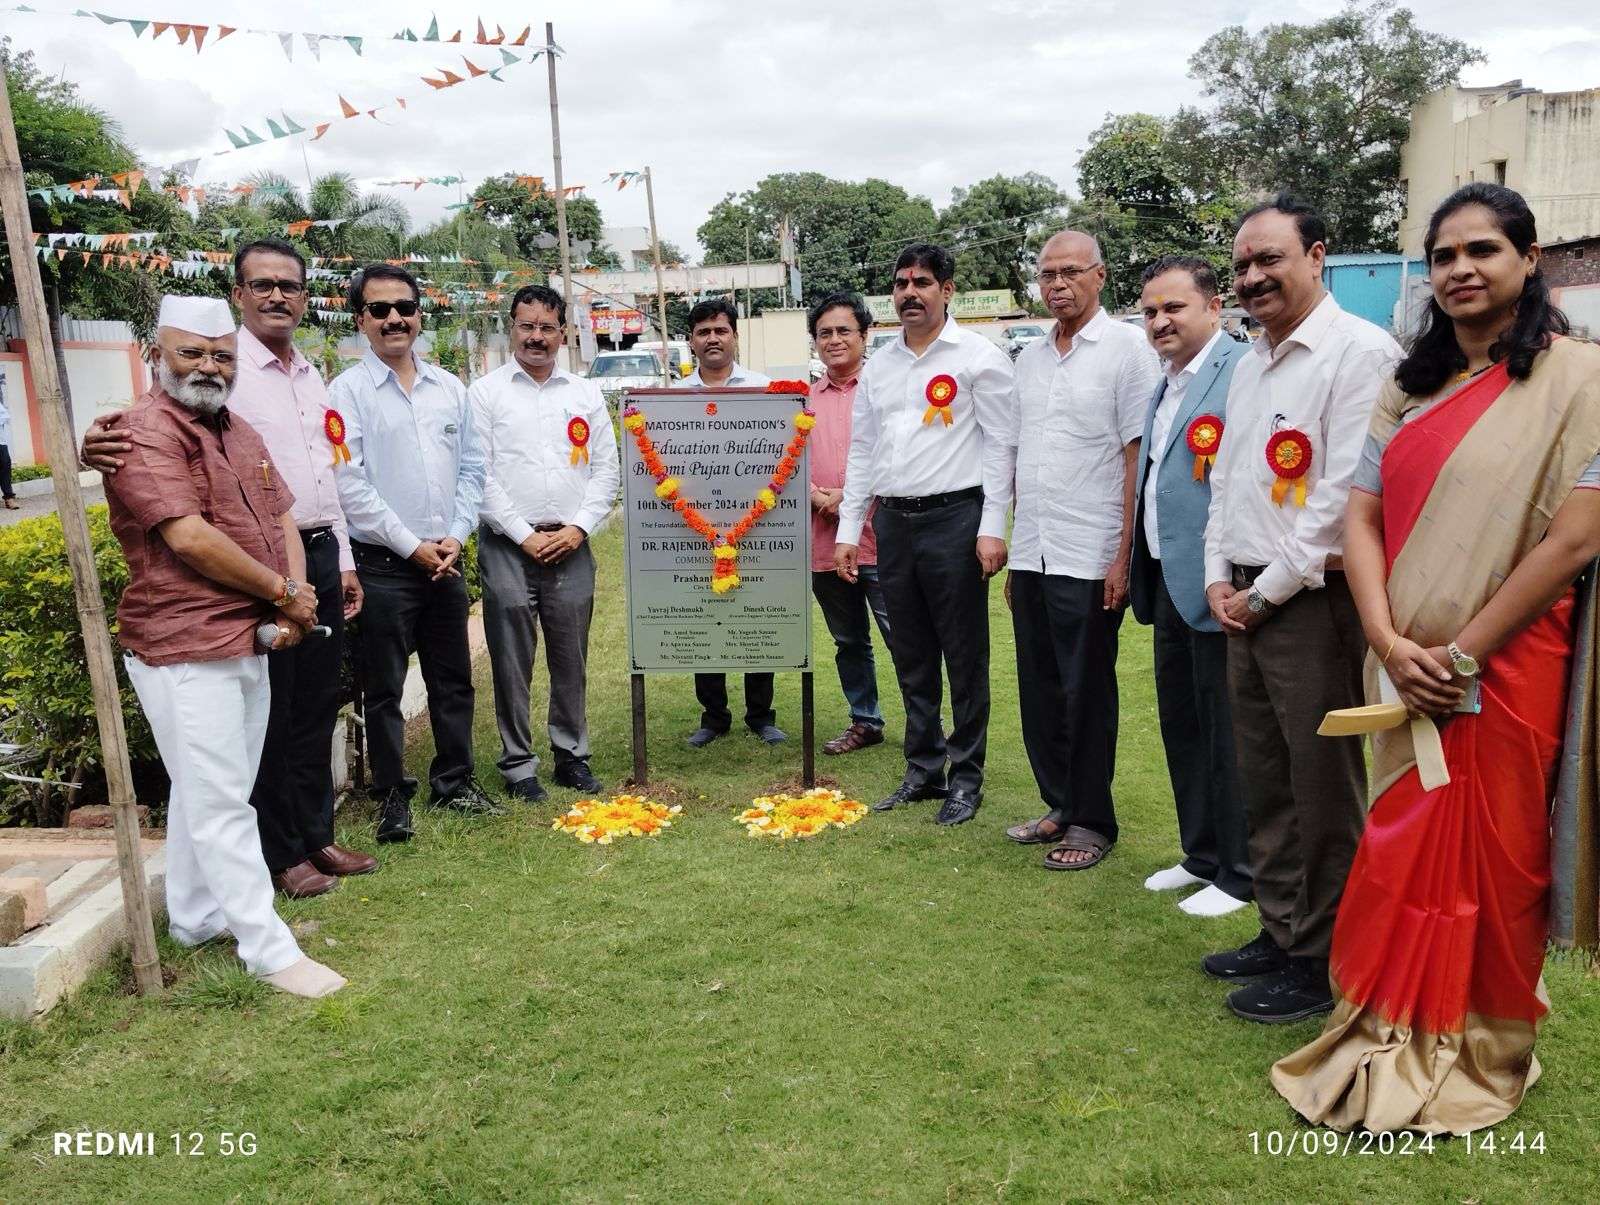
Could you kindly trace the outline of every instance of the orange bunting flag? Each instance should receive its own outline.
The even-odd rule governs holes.
[[[435,89],[441,89],[449,86],[447,82],[435,80],[429,77],[420,77],[424,83]]]
[[[313,224],[313,220],[307,219],[292,222],[287,224],[285,228],[287,234],[292,237],[296,237],[305,233]]]
[[[518,37],[509,44],[513,46],[524,46],[531,33],[531,25],[525,27]]]
[[[198,54],[201,50],[203,41],[209,29],[209,26],[190,26],[189,28],[193,35],[195,48]]]
[[[401,97],[396,97],[396,100],[400,108],[405,109],[407,108],[407,102],[405,98]]]
[[[477,33],[476,42],[479,44],[486,44],[487,37],[482,18],[480,16],[477,20]]]
[[[171,27],[171,23],[157,21],[153,23],[153,29],[152,40],[158,39],[167,29]]]
[[[469,72],[470,77],[474,78],[488,74],[486,70],[478,67],[469,60],[464,57],[463,61]]]
[[[345,118],[352,118],[358,116],[360,111],[352,105],[341,95],[338,97],[340,104],[342,113]]]
[[[447,69],[441,69],[441,73],[444,77],[446,82],[444,86],[452,86],[465,81],[464,77],[459,76]]]
[[[216,41],[219,41],[236,31],[236,27],[232,27],[224,25],[219,25],[217,37]]]
[[[320,123],[315,126],[315,131],[313,136],[309,141],[315,141],[321,138],[331,127],[331,123]]]
[[[449,43],[460,43],[462,34],[462,31],[458,29],[450,38],[445,40]]]

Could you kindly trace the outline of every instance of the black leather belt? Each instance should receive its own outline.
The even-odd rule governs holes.
[[[566,525],[560,522],[544,522],[532,524],[535,532],[543,533],[554,532],[560,530]]]
[[[1250,566],[1232,565],[1232,583],[1235,589],[1248,589],[1265,570],[1266,566]]]
[[[962,490],[946,493],[913,497],[877,496],[877,503],[890,510],[906,512],[920,512],[932,510],[983,497],[983,486],[975,486]]]

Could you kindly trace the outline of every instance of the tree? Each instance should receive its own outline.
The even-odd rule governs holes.
[[[836,180],[816,172],[769,175],[741,195],[728,194],[714,206],[696,234],[705,250],[705,264],[742,263],[748,257],[761,262],[778,258],[780,229],[786,220],[807,295],[816,297],[839,288],[869,293],[889,291],[894,257],[905,243],[929,236],[937,223],[933,207],[926,198],[912,196],[900,187],[878,179],[856,182]],[[779,290],[757,291],[757,301],[773,305]]]
[[[1025,298],[1039,249],[1046,237],[1062,227],[1067,198],[1053,180],[1034,172],[1012,177],[997,175],[967,188],[955,188],[951,205],[941,213],[937,240],[957,251],[957,288],[962,290],[1009,289],[1019,298]]]
[[[1331,249],[1345,252],[1393,248],[1404,199],[1399,182],[1400,148],[1408,133],[1410,108],[1426,94],[1457,82],[1463,66],[1484,60],[1482,52],[1458,40],[1418,29],[1411,12],[1388,0],[1374,0],[1364,8],[1353,4],[1337,15],[1310,25],[1275,24],[1252,35],[1239,25],[1227,28],[1208,39],[1190,60],[1190,73],[1215,102],[1207,117],[1222,168],[1247,187],[1267,194],[1289,187],[1319,205],[1329,220]]]
[[[512,235],[512,253],[543,271],[559,271],[560,262],[556,203],[552,193],[520,183],[516,172],[485,179],[473,192],[472,200],[484,219]],[[577,196],[568,201],[565,207],[569,241],[589,241],[598,249],[601,241],[602,219],[598,204],[589,197]]]
[[[1226,280],[1232,227],[1244,203],[1228,181],[1214,179],[1204,156],[1193,155],[1189,147],[1195,135],[1192,116],[1167,119],[1142,113],[1111,115],[1095,130],[1077,168],[1081,199],[1071,207],[1070,225],[1094,235],[1099,240],[1108,275],[1104,303],[1114,310],[1133,305],[1138,300],[1142,270],[1160,256],[1173,253],[1198,254],[1208,258]]]
[[[397,257],[404,252],[404,237],[409,226],[409,213],[397,199],[381,193],[362,194],[351,176],[340,171],[314,178],[304,194],[286,177],[275,172],[256,172],[243,182],[257,187],[249,201],[274,223],[338,221],[338,227],[309,227],[300,238],[313,256],[349,256],[360,262]]]

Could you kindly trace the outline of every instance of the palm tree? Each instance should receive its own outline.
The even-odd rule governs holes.
[[[409,213],[397,199],[377,193],[361,193],[351,175],[339,171],[314,178],[307,192],[302,192],[286,177],[277,172],[257,172],[245,180],[257,187],[251,202],[271,219],[292,222],[340,220],[341,224],[335,228],[311,227],[301,236],[314,254],[326,256],[351,256],[359,260],[394,258],[404,254],[404,240],[409,224]]]

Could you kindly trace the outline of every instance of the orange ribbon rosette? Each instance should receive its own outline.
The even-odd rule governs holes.
[[[351,455],[346,444],[346,431],[344,421],[337,410],[329,408],[325,411],[324,424],[325,435],[333,449],[332,466],[336,467],[342,462],[351,463]]]
[[[575,467],[581,459],[584,463],[588,463],[590,458],[588,448],[590,437],[590,426],[584,418],[579,416],[571,418],[567,426],[567,435],[572,448],[569,461]]]
[[[925,410],[922,420],[923,425],[932,424],[936,415],[947,427],[953,424],[950,407],[958,391],[958,384],[955,378],[948,374],[939,374],[928,382],[925,392],[925,398],[929,404]]]
[[[1223,420],[1215,415],[1205,414],[1196,417],[1189,425],[1186,434],[1186,442],[1189,449],[1195,456],[1193,475],[1195,481],[1204,481],[1207,468],[1214,465],[1224,426]]]
[[[1265,450],[1266,459],[1276,478],[1271,491],[1272,501],[1281,506],[1291,487],[1294,492],[1294,505],[1304,507],[1306,499],[1305,477],[1312,463],[1313,450],[1309,438],[1298,430],[1288,428],[1275,432],[1268,440]]]

